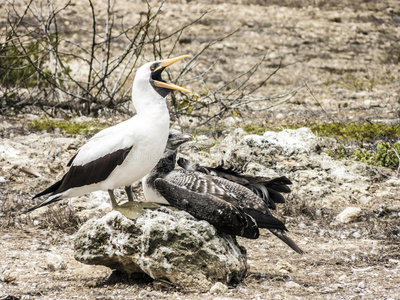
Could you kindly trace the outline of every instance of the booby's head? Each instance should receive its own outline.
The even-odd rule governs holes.
[[[178,130],[172,129],[170,129],[167,143],[166,147],[166,151],[170,151],[170,152],[174,151],[182,144],[186,142],[192,137],[188,136],[190,135],[184,134]]]
[[[184,88],[178,86],[172,83],[167,82],[163,80],[161,76],[163,71],[169,66],[178,61],[184,58],[188,57],[188,55],[185,55],[174,58],[151,62],[147,63],[139,68],[136,74],[134,81],[134,89],[133,93],[145,88],[150,83],[151,88],[153,88],[160,96],[164,98],[173,90],[177,90],[185,92],[191,92]]]
[[[156,173],[167,173],[173,170],[175,166],[176,162],[177,150],[180,145],[188,141],[191,137],[179,131],[174,129],[170,129],[167,144],[162,157],[159,161],[156,166],[153,170]]]

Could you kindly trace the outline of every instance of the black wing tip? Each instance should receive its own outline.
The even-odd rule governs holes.
[[[47,194],[51,193],[52,192],[47,192],[45,191],[47,190],[43,191],[37,194],[31,198],[33,200]]]
[[[267,189],[269,193],[269,197],[272,201],[274,203],[285,203],[285,198],[278,192],[272,189],[268,189],[270,188]]]
[[[285,231],[289,231],[286,227],[283,222],[278,219],[271,214],[267,214],[255,209],[246,208],[245,211],[246,213],[255,219],[258,225],[258,227],[263,228],[280,230]]]
[[[260,234],[258,226],[255,220],[249,215],[245,213],[244,215],[245,215],[247,223],[247,225],[244,229],[242,236],[251,239],[255,239],[259,238]]]
[[[177,164],[184,169],[186,169],[186,168],[190,163],[190,161],[182,157],[179,157],[177,161]]]
[[[292,241],[293,242],[292,244],[288,244],[292,250],[293,250],[297,253],[301,255],[305,253],[305,251],[304,251]]]
[[[275,179],[278,180],[283,184],[291,185],[292,183],[292,181],[285,176],[282,176]]]

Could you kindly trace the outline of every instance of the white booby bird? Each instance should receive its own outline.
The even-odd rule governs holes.
[[[27,212],[62,199],[80,196],[98,190],[108,190],[113,201],[113,189],[121,187],[129,187],[134,182],[139,180],[151,170],[161,158],[167,142],[169,130],[169,113],[165,98],[171,90],[177,90],[185,92],[189,91],[174,84],[166,82],[161,78],[161,74],[166,67],[188,56],[184,55],[179,57],[147,63],[137,70],[132,87],[132,100],[137,114],[130,119],[101,131],[95,135],[85,144],[81,147],[68,163],[69,169],[62,179],[33,197],[33,199],[47,194],[51,194],[45,201],[31,208]]]
[[[287,229],[284,224],[270,213],[267,203],[249,189],[241,185],[223,178],[192,170],[180,169],[175,169],[177,151],[176,148],[186,140],[181,139],[180,143],[175,143],[176,147],[165,151],[163,157],[152,171],[142,179],[143,189],[147,201],[168,204],[188,212],[198,219],[206,220],[220,231],[249,238],[258,238],[259,234],[258,228],[266,228],[292,248],[296,253],[304,253],[286,233]]]
[[[178,165],[187,170],[196,171],[215,176],[220,177],[239,184],[253,191],[258,196],[263,199],[270,209],[275,210],[276,208],[276,203],[285,203],[285,198],[279,193],[290,193],[291,189],[287,186],[293,184],[287,177],[283,176],[271,179],[267,177],[240,173],[231,167],[229,168],[224,168],[224,162],[215,168],[191,163],[189,160],[182,157],[178,159]]]

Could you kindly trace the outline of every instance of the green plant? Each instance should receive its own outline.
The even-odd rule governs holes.
[[[39,44],[37,41],[31,42],[25,47],[25,53],[19,48],[12,43],[3,44],[0,50],[0,85],[8,87],[12,87],[20,85],[20,84],[27,87],[34,87],[40,85],[42,82],[37,75],[38,75],[34,66],[30,64],[30,61],[35,62],[38,68],[42,69],[45,62],[40,56]]]
[[[28,124],[28,126],[31,130],[38,131],[42,131],[53,132],[57,127],[63,132],[70,134],[94,134],[108,126],[100,124],[97,119],[90,121],[81,122],[77,122],[65,120],[52,120],[47,118],[45,119],[35,120]]]
[[[317,135],[331,137],[336,138],[340,140],[347,141],[355,141],[359,142],[368,141],[372,141],[382,139],[387,139],[396,138],[400,137],[400,125],[389,125],[382,123],[373,123],[367,122],[363,123],[359,122],[348,122],[350,123],[341,122],[328,123],[313,125],[309,128]]]
[[[348,149],[344,146],[343,145],[339,145],[337,148],[330,150],[327,151],[328,155],[336,159],[347,158],[348,158],[352,155],[352,151]]]
[[[388,143],[382,143],[378,144],[376,148],[377,148],[376,152],[367,151],[366,149],[360,150],[356,149],[353,153],[352,156],[354,160],[361,161],[369,164],[374,165],[391,168],[398,168],[399,164],[400,142],[392,144],[387,142]]]
[[[266,127],[250,124],[248,124],[243,127],[242,127],[244,131],[250,134],[257,134],[259,135],[264,133],[264,132],[269,129]]]

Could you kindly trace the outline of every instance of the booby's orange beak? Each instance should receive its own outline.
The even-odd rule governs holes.
[[[165,68],[182,59],[188,57],[188,55],[184,55],[170,59],[166,59],[159,62],[160,66],[155,70],[152,72],[159,72],[161,73]],[[162,81],[158,80],[154,80],[154,85],[158,87],[163,88],[174,90],[177,90],[190,93],[190,91],[184,88],[178,86],[172,83]]]

